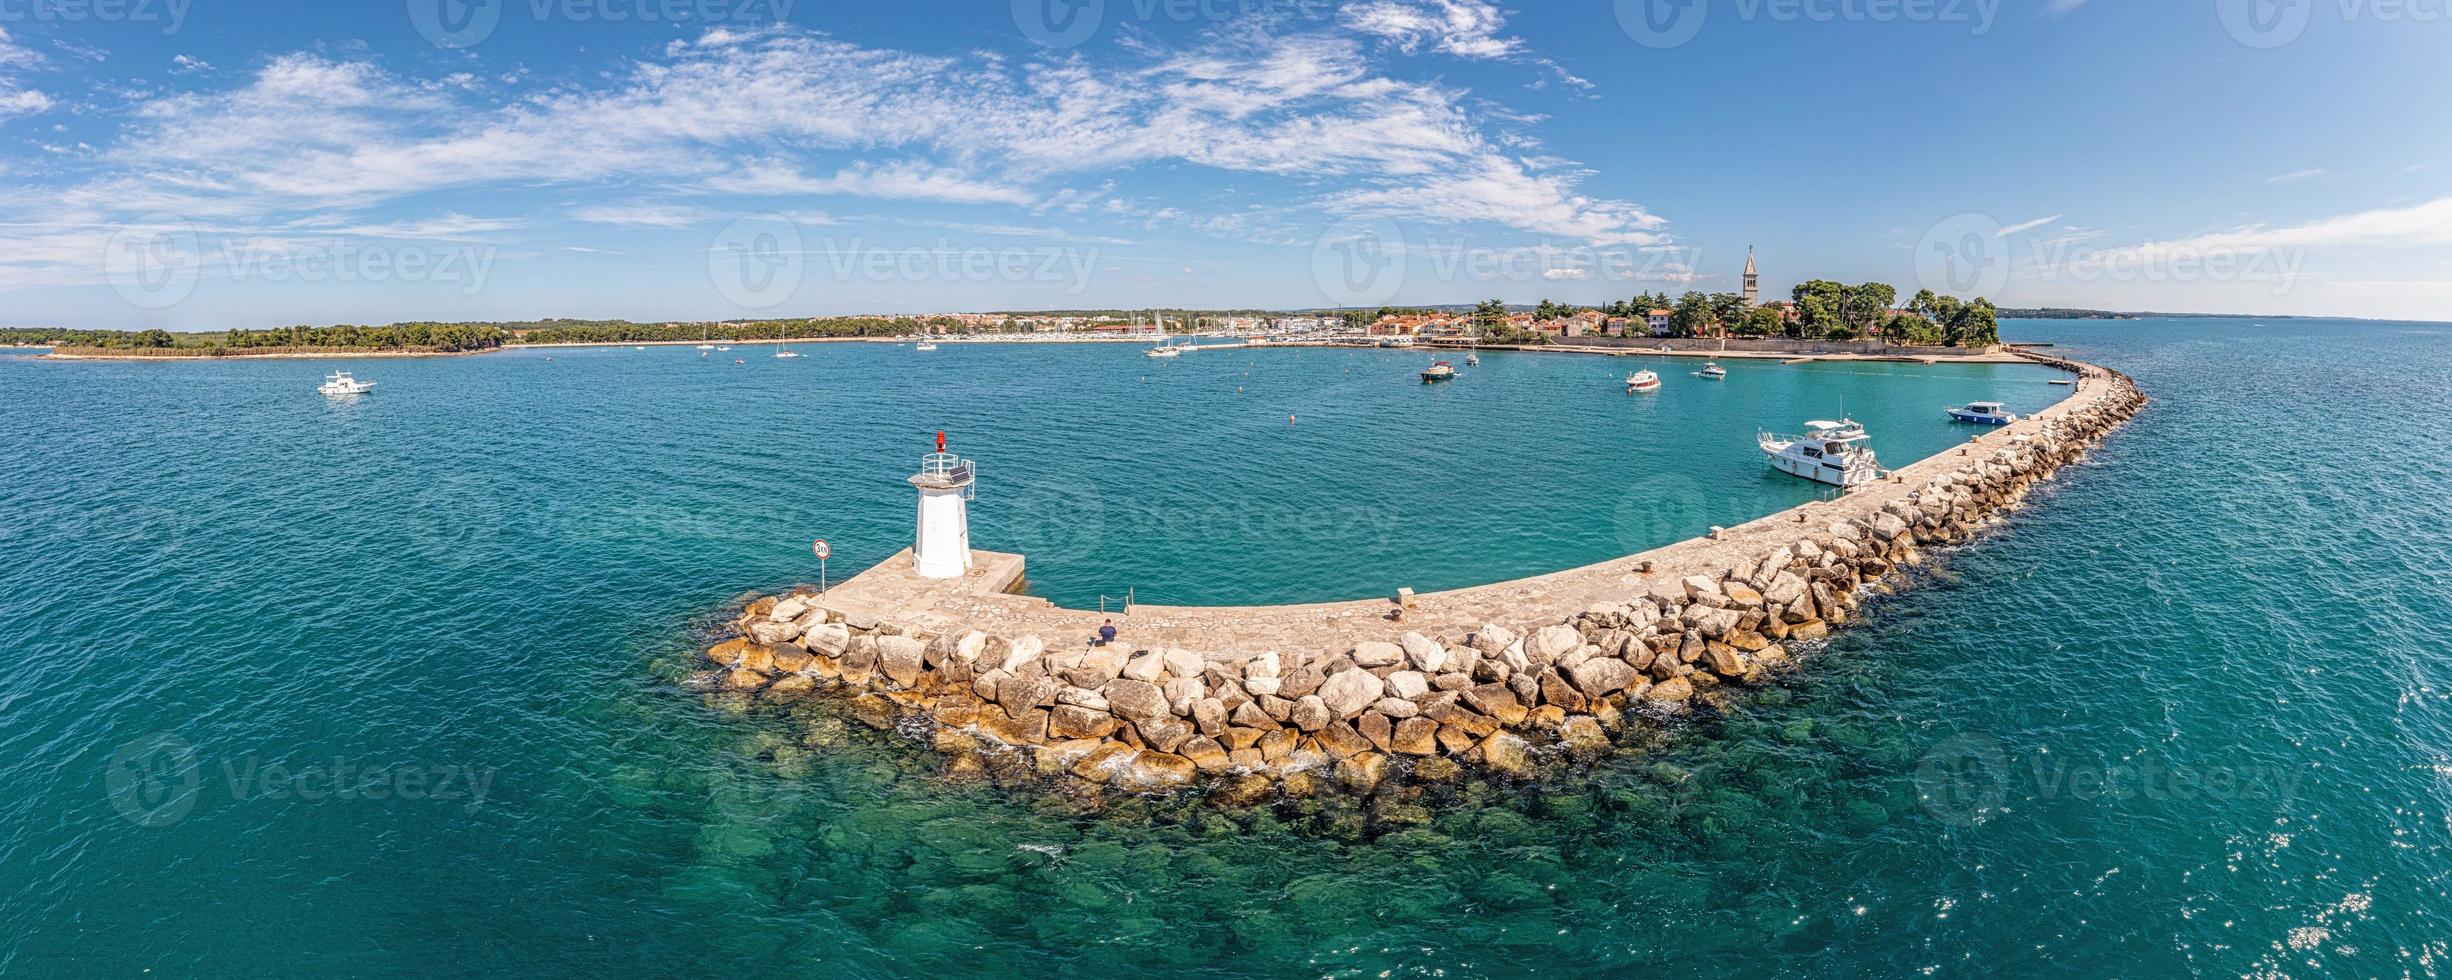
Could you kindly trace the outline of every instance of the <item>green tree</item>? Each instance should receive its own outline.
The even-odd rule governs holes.
[[[1670,318],[1673,335],[1680,337],[1696,337],[1705,335],[1715,323],[1712,298],[1700,292],[1688,292],[1677,301]]]

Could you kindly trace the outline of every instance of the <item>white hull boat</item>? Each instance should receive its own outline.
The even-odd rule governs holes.
[[[1633,372],[1628,377],[1626,383],[1629,392],[1650,392],[1660,390],[1661,382],[1656,373],[1648,370]]]
[[[366,393],[374,387],[375,382],[355,380],[350,372],[334,372],[317,388],[320,393],[329,396],[351,396]]]
[[[2018,420],[2019,416],[2006,411],[2000,402],[1973,402],[1963,407],[1951,407],[1944,410],[1956,421],[1973,424],[1988,425],[2006,425]]]
[[[1806,422],[1807,434],[1800,436],[1763,433],[1758,436],[1758,444],[1774,468],[1790,475],[1844,488],[1873,483],[1885,475],[1873,451],[1864,444],[1869,438],[1862,426],[1850,420]]]
[[[1709,380],[1725,380],[1729,374],[1726,369],[1715,363],[1708,363],[1701,371],[1697,372],[1697,376]]]

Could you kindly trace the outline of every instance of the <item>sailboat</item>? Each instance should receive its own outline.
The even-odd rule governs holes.
[[[788,349],[788,345],[779,340],[777,350],[772,356],[776,358],[796,358],[802,356],[799,354]]]

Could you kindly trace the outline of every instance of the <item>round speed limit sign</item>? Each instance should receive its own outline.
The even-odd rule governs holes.
[[[819,539],[814,542],[813,549],[815,556],[824,561],[830,557],[830,547],[828,542],[822,539]]]

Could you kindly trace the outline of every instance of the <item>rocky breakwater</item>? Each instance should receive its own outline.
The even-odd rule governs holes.
[[[734,621],[739,633],[707,651],[717,668],[704,679],[726,696],[767,704],[824,696],[843,699],[851,715],[873,727],[924,737],[949,756],[948,772],[1159,793],[1207,783],[1222,802],[1245,803],[1314,792],[1327,782],[1365,793],[1392,780],[1447,781],[1468,765],[1509,778],[1605,754],[1635,716],[1668,717],[1717,701],[1730,687],[1765,683],[1854,613],[1865,591],[1923,560],[1922,549],[1962,542],[2135,413],[2146,399],[2126,377],[2086,366],[2087,386],[2068,408],[1909,468],[1901,483],[1777,516],[1779,534],[1751,534],[1701,551],[1710,566],[1697,571],[1691,549],[1673,569],[1633,555],[1630,594],[1558,622],[1484,625],[1451,636],[1401,632],[1324,651],[1237,650],[1234,637],[1216,637],[1217,650],[1052,647],[1045,639],[868,620],[807,593],[756,599]]]

